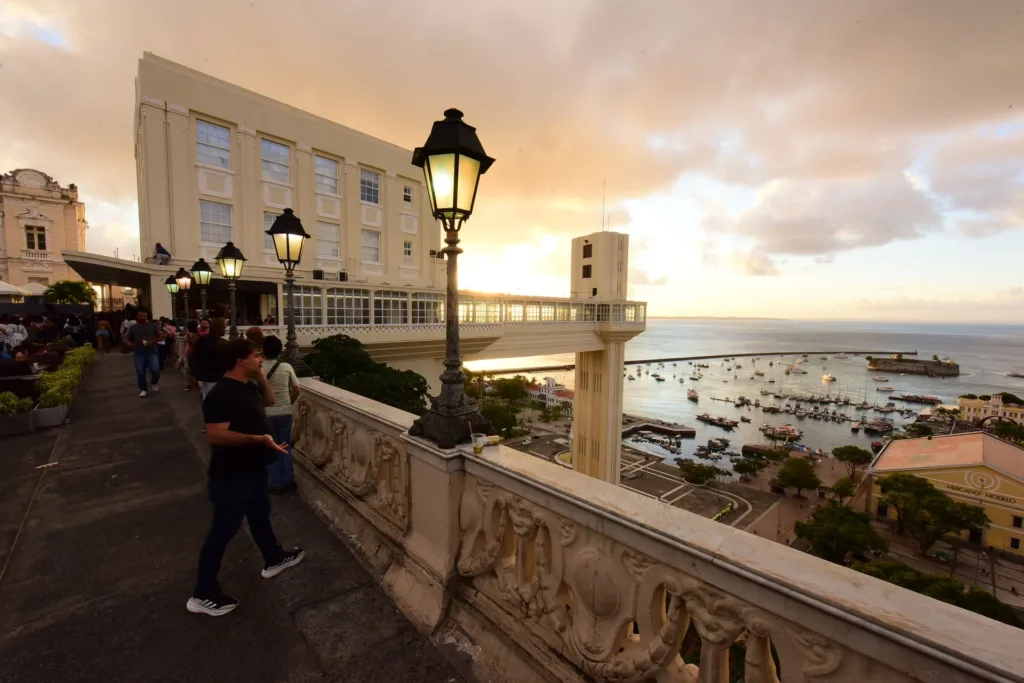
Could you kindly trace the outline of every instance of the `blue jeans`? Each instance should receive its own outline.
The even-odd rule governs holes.
[[[141,391],[146,391],[148,387],[146,381],[146,371],[149,370],[152,384],[155,385],[159,384],[160,372],[160,365],[158,355],[156,351],[134,352],[134,360],[138,386]]]
[[[266,477],[260,472],[229,479],[211,479],[208,488],[210,500],[213,506],[212,524],[201,550],[198,563],[197,582],[192,596],[202,598],[212,597],[219,589],[218,575],[224,553],[228,545],[240,528],[243,519],[248,519],[249,527],[267,565],[271,565],[281,561],[284,553],[273,532],[269,516],[271,509]]]
[[[270,486],[278,487],[294,483],[291,443],[291,433],[293,417],[289,415],[276,415],[268,417],[270,432],[276,443],[288,443],[288,452],[284,454],[279,453],[276,461],[267,465]]]

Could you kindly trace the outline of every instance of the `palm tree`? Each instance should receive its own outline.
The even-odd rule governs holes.
[[[89,284],[81,280],[62,280],[49,285],[43,295],[48,302],[62,304],[84,304],[96,306],[96,293]]]

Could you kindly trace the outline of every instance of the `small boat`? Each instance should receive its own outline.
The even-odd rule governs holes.
[[[823,355],[818,357],[820,358],[818,359],[823,360],[828,360],[828,357]]]
[[[746,423],[750,423],[752,419],[746,416],[740,416],[740,421]]]
[[[876,386],[876,391],[883,392],[890,392],[895,391],[893,387],[889,385],[885,385],[877,387]]]
[[[851,424],[851,431],[854,433],[858,433],[861,428],[862,424],[860,421],[856,421],[852,423]]]
[[[872,380],[878,382],[883,382],[887,381],[887,378],[883,376],[874,376],[873,375]]]
[[[1015,378],[1024,378],[1024,374],[1013,371],[1011,371],[1006,373],[1007,378],[1008,377]]]
[[[662,376],[658,375],[655,375],[655,380],[659,382],[663,382],[666,381],[666,378]]]
[[[769,379],[768,382],[771,383],[775,383],[775,379]]]
[[[830,374],[826,374],[822,376],[822,381],[825,382],[832,382],[836,381],[836,377],[834,375]]]
[[[696,402],[699,400],[699,395],[697,391],[693,389],[689,389],[687,392],[687,396],[688,400]]]
[[[837,354],[833,356],[833,358],[838,359],[845,359],[849,358],[849,356],[845,354]]]
[[[766,389],[762,389],[761,388],[760,393],[762,396],[766,396],[770,394],[770,391]]]
[[[631,374],[630,373],[627,377],[628,380],[635,380],[636,378]]]
[[[757,370],[754,373],[755,376],[764,376],[765,373],[763,371]]]
[[[691,376],[688,378],[692,381],[698,381],[700,378],[697,376]]]
[[[788,371],[794,374],[807,374],[806,371],[801,368],[794,365],[788,369]]]

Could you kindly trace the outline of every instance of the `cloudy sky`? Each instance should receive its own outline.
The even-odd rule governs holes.
[[[1024,321],[1024,2],[991,0],[736,1],[552,0],[413,2],[397,0],[177,0],[173,3],[138,0],[0,0],[0,168],[35,167],[81,189],[90,222],[90,251],[138,253],[132,126],[133,80],[140,54],[147,50],[406,147],[419,145],[444,107],[459,106],[497,161],[483,182],[475,213],[464,234],[463,284],[470,288],[541,293],[568,293],[568,240],[606,225],[631,234],[631,296],[651,302],[651,314],[919,320]]]

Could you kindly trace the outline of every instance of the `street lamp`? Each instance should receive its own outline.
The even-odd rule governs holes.
[[[200,259],[193,264],[190,270],[193,279],[200,287],[202,317],[208,315],[207,306],[207,296],[206,287],[210,282],[214,274],[212,269],[202,256]]]
[[[179,292],[180,287],[174,276],[168,276],[164,283],[171,297],[171,319],[176,321],[177,319],[175,313],[176,294]]]
[[[228,281],[230,308],[230,328],[229,339],[238,339],[238,330],[236,324],[236,281],[240,278],[245,260],[243,253],[229,240],[214,259],[218,262],[222,276]]]
[[[192,276],[183,268],[179,268],[174,277],[184,298],[184,302],[185,314],[184,318],[186,327],[189,319],[188,292],[192,283]]]
[[[472,213],[480,175],[486,172],[495,160],[486,155],[473,127],[463,122],[463,113],[455,108],[444,111],[444,120],[435,122],[425,145],[414,150],[412,163],[423,169],[433,216],[443,224],[446,246],[442,251],[447,257],[446,340],[445,370],[440,377],[442,384],[439,396],[431,398],[430,410],[415,421],[409,431],[412,436],[423,436],[445,449],[471,441],[471,433],[495,434],[494,427],[479,413],[476,401],[464,392],[465,379],[460,354],[457,257],[463,251],[458,247],[460,230]]]
[[[287,287],[287,304],[286,308],[287,322],[286,344],[282,359],[292,365],[298,376],[311,376],[313,371],[303,362],[300,354],[295,329],[294,291],[294,269],[300,263],[302,250],[305,242],[310,236],[305,231],[300,221],[291,208],[285,208],[265,234],[272,236],[277,258],[284,267],[286,272],[285,278]]]

